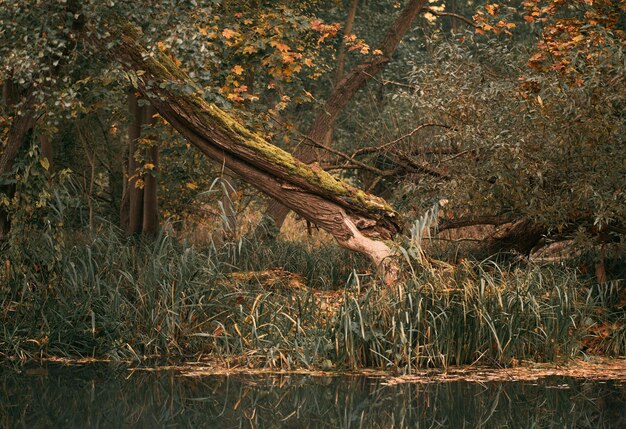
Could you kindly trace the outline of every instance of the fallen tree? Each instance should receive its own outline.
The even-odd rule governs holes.
[[[229,114],[202,98],[201,91],[165,52],[149,53],[138,41],[140,35],[135,28],[126,25],[111,47],[110,40],[95,42],[100,46],[105,46],[109,56],[120,62],[128,73],[133,84],[164,118],[191,143],[211,159],[234,172],[247,182],[271,198],[275,199],[307,220],[330,233],[342,247],[368,255],[379,269],[383,269],[385,260],[392,255],[392,249],[384,242],[391,239],[400,230],[398,216],[394,209],[384,200],[354,187],[336,178],[315,165],[307,165],[244,127]]]

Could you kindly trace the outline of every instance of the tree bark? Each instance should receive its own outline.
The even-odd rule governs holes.
[[[346,53],[346,46],[345,41],[341,41],[338,52],[337,61],[337,66],[335,76],[335,86],[337,86],[344,76]],[[359,0],[351,0],[351,4],[348,13],[344,27],[344,38],[352,34],[353,25],[355,20],[358,3]]]
[[[332,234],[343,247],[368,255],[379,268],[393,252],[383,240],[390,240],[399,230],[397,213],[383,200],[360,190],[316,167],[307,165],[281,149],[267,142],[260,136],[249,131],[229,115],[213,104],[206,102],[200,95],[201,91],[167,54],[161,52],[149,53],[137,43],[138,31],[128,26],[120,36],[119,44],[108,51],[110,56],[121,62],[125,69],[131,73],[131,79],[138,89],[152,104],[159,113],[192,144],[213,160],[234,172],[260,191],[277,200],[306,219]]]
[[[402,39],[412,26],[413,22],[426,3],[426,0],[410,0],[400,15],[388,30],[378,48],[382,55],[373,56],[365,62],[355,67],[336,85],[321,111],[317,116],[307,134],[307,138],[316,142],[323,142],[326,135],[332,128],[338,116],[359,90],[373,77],[384,69],[397,49]],[[270,204],[265,215],[272,219],[279,231],[290,209],[279,202],[274,200]],[[317,156],[317,149],[309,145],[300,145],[294,154],[296,158],[306,163],[313,163]]]
[[[143,108],[139,106],[137,94],[132,89],[128,96],[128,106],[130,119],[130,123],[128,129],[128,177],[122,204],[121,223],[126,235],[132,235],[141,233],[142,229],[143,215],[143,188],[138,187],[138,172],[139,164],[136,159],[137,143],[141,136],[141,128],[144,117]]]
[[[145,173],[144,179],[142,234],[145,236],[154,236],[158,233],[159,227],[158,204],[157,192],[158,188],[157,173],[158,175],[158,147],[153,143],[146,151],[146,161],[154,167]],[[146,106],[144,124],[153,125],[155,121],[156,110],[151,106]]]

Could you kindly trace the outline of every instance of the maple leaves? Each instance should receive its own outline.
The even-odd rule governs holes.
[[[495,4],[488,4],[483,8],[486,13],[480,10],[473,16],[476,26],[477,24],[476,31],[480,34],[484,34],[490,32],[497,34],[503,33],[512,36],[511,30],[517,27],[517,25],[504,19],[501,19],[496,22],[494,18],[498,16],[502,11],[502,6],[494,3]],[[508,8],[510,12],[510,8]]]
[[[296,10],[285,6],[275,7],[249,7],[242,3],[238,12],[215,15],[211,25],[199,23],[196,31],[206,39],[207,48],[228,65],[225,69],[221,64],[216,64],[217,69],[211,71],[212,77],[221,79],[220,91],[224,98],[231,102],[239,103],[258,100],[259,96],[251,94],[254,90],[258,91],[262,88],[276,89],[284,87],[280,83],[303,85],[304,80],[318,78],[327,67],[326,50],[332,48],[331,42],[341,26],[335,23],[327,24],[318,19],[299,14]],[[253,85],[253,81],[267,81],[260,85]]]
[[[573,83],[580,86],[585,82],[585,67],[596,65],[613,54],[609,52],[617,45],[625,46],[625,33],[619,26],[620,15],[626,11],[626,0],[524,0],[517,9],[505,5],[504,2],[488,4],[473,17],[480,28],[478,32],[483,34],[487,32],[511,34],[510,30],[517,26],[511,21],[515,14],[519,15],[527,25],[541,28],[541,35],[535,46],[535,50],[528,59],[528,66],[538,72],[556,72],[568,78]]]
[[[579,86],[585,82],[585,71],[588,66],[595,66],[611,55],[612,45],[617,42],[624,46],[624,31],[618,27],[619,15],[626,9],[626,0],[577,0],[570,2],[555,0],[533,0],[522,3],[526,13],[524,17],[525,21],[543,24],[542,36],[537,45],[537,50],[529,60],[529,66],[541,72],[553,71],[561,73]]]
[[[318,45],[324,43],[327,39],[336,37],[337,33],[341,26],[339,23],[325,24],[318,20],[314,20],[310,22],[310,28],[315,31],[319,33],[319,37],[317,41]]]

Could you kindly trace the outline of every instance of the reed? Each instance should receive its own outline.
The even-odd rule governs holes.
[[[427,269],[420,266],[405,266],[405,280],[391,288],[380,289],[372,275],[362,274],[365,266],[332,244],[311,250],[300,244],[280,242],[262,248],[255,242],[212,244],[200,248],[165,235],[144,242],[123,238],[117,229],[109,227],[98,232],[75,234],[59,240],[37,240],[40,252],[24,252],[20,260],[6,259],[0,290],[0,357],[7,359],[31,359],[43,356],[95,357],[125,360],[141,360],[158,357],[171,361],[207,358],[220,359],[231,364],[279,368],[379,368],[409,373],[419,368],[467,364],[511,365],[520,360],[553,361],[570,358],[580,352],[581,342],[595,322],[591,317],[608,295],[597,292],[586,294],[587,288],[574,270],[556,266],[498,264],[490,260],[468,262],[445,269]],[[295,288],[284,282],[269,282],[260,272],[279,267],[297,274],[306,286]],[[37,254],[57,255],[49,266],[41,266]],[[623,343],[607,341],[605,347],[623,354]]]

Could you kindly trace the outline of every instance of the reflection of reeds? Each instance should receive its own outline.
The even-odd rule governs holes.
[[[41,356],[90,356],[140,360],[153,355],[175,360],[205,357],[224,359],[225,363],[258,367],[328,369],[373,367],[408,372],[421,367],[437,367],[478,362],[506,366],[523,359],[550,361],[576,354],[593,310],[603,302],[597,292],[585,300],[579,293],[582,289],[574,271],[559,267],[510,267],[487,261],[435,268],[407,267],[404,282],[384,291],[377,288],[371,277],[350,271],[361,262],[332,244],[307,250],[303,245],[278,241],[264,247],[246,240],[198,249],[163,236],[151,242],[139,243],[123,239],[113,229],[93,237],[78,237],[57,252],[61,257],[50,270],[35,265],[15,267],[0,291],[0,356],[25,358]],[[282,265],[284,270],[270,269]]]
[[[491,427],[497,428],[562,427],[594,428],[601,427],[624,427],[623,409],[626,387],[610,382],[603,384],[558,378],[547,379],[537,383],[490,382],[485,384],[462,382],[384,386],[382,379],[369,379],[362,377],[336,377],[280,376],[248,377],[238,376],[178,377],[172,372],[134,372],[130,375],[121,368],[91,366],[81,367],[49,368],[47,377],[31,377],[4,371],[0,373],[0,395],[6,399],[0,402],[0,422],[7,427],[184,427],[324,428]]]

